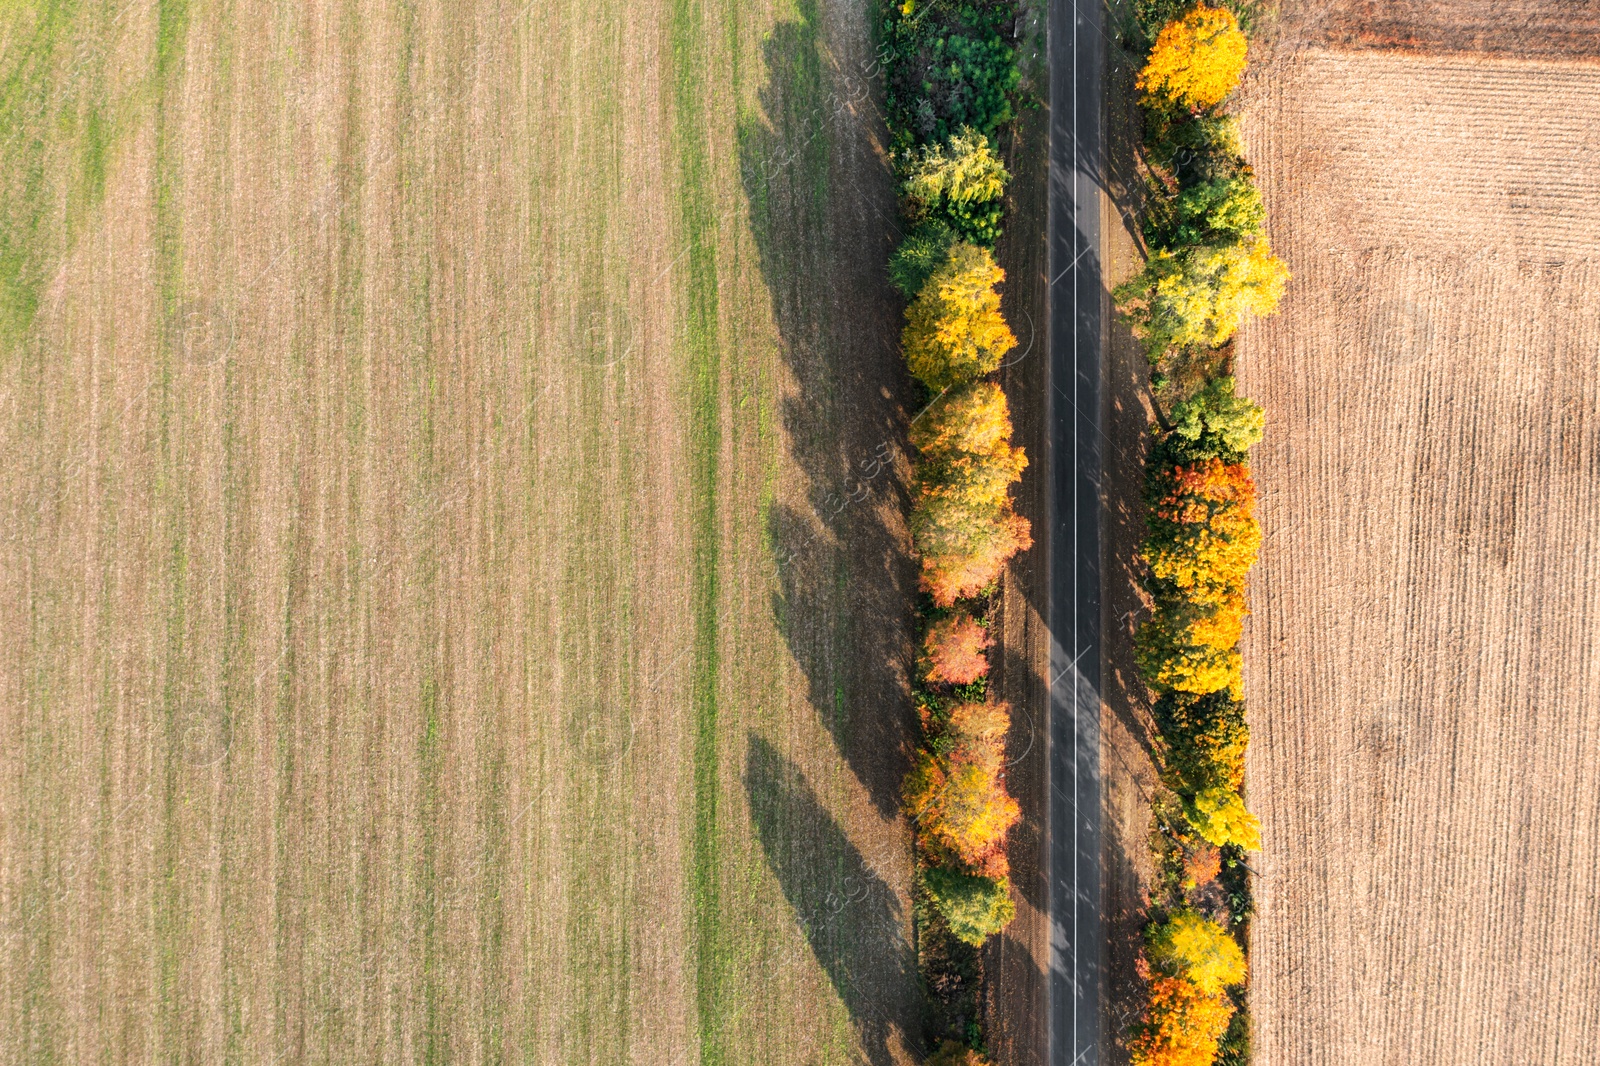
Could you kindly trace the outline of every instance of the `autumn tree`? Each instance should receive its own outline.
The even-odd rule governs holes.
[[[1265,237],[1258,235],[1242,242],[1156,249],[1146,261],[1143,271],[1116,289],[1114,296],[1152,363],[1170,350],[1220,345],[1229,340],[1247,317],[1274,313],[1290,275],[1283,261],[1273,254]]]
[[[1254,515],[1255,485],[1246,466],[1212,458],[1174,466],[1154,464],[1146,471],[1147,535],[1140,552],[1150,572],[1147,586],[1158,601],[1180,595],[1192,602],[1219,605],[1241,598],[1245,576],[1256,560],[1261,540],[1260,527]],[[1249,439],[1248,432],[1233,438],[1239,441]]]
[[[1162,973],[1189,981],[1203,994],[1216,994],[1243,982],[1247,975],[1247,964],[1242,950],[1237,941],[1218,923],[1191,909],[1181,909],[1162,922],[1152,924],[1146,931],[1146,955],[1151,966]]]
[[[953,710],[939,751],[928,749],[920,751],[903,787],[906,813],[917,824],[919,846],[939,865],[952,864],[971,874],[1000,878],[1009,872],[1003,845],[1009,830],[1020,818],[1020,807],[1006,790],[1003,778],[1004,738],[1010,716],[1004,704],[966,704]]]
[[[1234,1007],[1226,995],[1203,992],[1190,981],[1172,976],[1157,976],[1149,984],[1149,998],[1144,1015],[1129,1045],[1132,1066],[1211,1066],[1217,1055],[1219,1044],[1232,1018]]]
[[[993,642],[989,632],[966,612],[962,611],[933,623],[930,627],[924,642],[925,677],[931,681],[962,685],[970,684],[989,672],[989,663],[986,652]]]
[[[1212,787],[1199,792],[1184,803],[1185,816],[1201,838],[1218,847],[1233,845],[1248,851],[1259,851],[1261,847],[1260,824],[1257,818],[1249,812],[1241,795],[1236,791],[1223,787]]]
[[[907,323],[901,340],[910,372],[932,390],[939,391],[979,378],[993,371],[1017,342],[1000,313],[1000,298],[994,287],[1005,278],[989,250],[960,241],[951,247],[943,264],[936,267],[906,311]]]
[[[991,247],[999,236],[1005,184],[1011,177],[986,137],[966,126],[947,142],[912,152],[909,163],[903,169],[901,190],[907,209],[914,221],[929,219],[940,220],[966,240]]]
[[[1182,797],[1191,797],[1202,791],[1219,788],[1236,791],[1241,787],[1244,777],[1244,763],[1249,737],[1244,704],[1223,690],[1199,696],[1178,692],[1168,692],[1156,700],[1152,713],[1162,742],[1163,780]]]
[[[1008,878],[971,875],[960,871],[931,867],[924,872],[923,881],[928,897],[957,938],[974,946],[981,946],[988,937],[1003,930],[1015,917],[1015,905],[1011,897]]]
[[[1140,625],[1135,637],[1135,660],[1146,683],[1159,692],[1176,692],[1201,695],[1225,690],[1234,700],[1242,697],[1242,661],[1236,645],[1243,629],[1244,603],[1242,594],[1218,604],[1199,604],[1182,601],[1167,603],[1158,601],[1150,618]]]
[[[975,595],[997,578],[1008,558],[1032,545],[1028,521],[1014,513],[1009,491],[1027,465],[1025,452],[1010,445],[1011,424],[1004,392],[991,382],[977,382],[938,398],[911,428],[911,441],[920,453],[914,476],[912,509],[909,522],[914,546],[923,562],[922,584],[940,606],[950,606],[957,598]]]
[[[1136,81],[1136,87],[1144,93],[1147,101],[1196,109],[1210,109],[1223,101],[1238,86],[1247,62],[1247,40],[1234,15],[1226,8],[1210,6],[1202,2],[1167,24],[1158,35],[1148,59]]]

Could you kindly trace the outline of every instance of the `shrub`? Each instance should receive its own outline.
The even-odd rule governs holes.
[[[1222,102],[1238,85],[1246,66],[1247,40],[1232,12],[1224,8],[1207,6],[1203,1],[1162,29],[1135,84],[1151,101],[1196,109],[1208,109]]]
[[[946,921],[953,935],[972,946],[981,946],[988,937],[1004,929],[1015,918],[1015,905],[1010,897],[1009,879],[968,875],[961,872],[932,867],[924,872],[924,885],[933,904]]]
[[[1230,339],[1247,316],[1267,316],[1275,311],[1290,274],[1281,260],[1273,254],[1265,237],[1258,237],[1241,243],[1155,250],[1140,273],[1116,289],[1115,299],[1144,347],[1147,358],[1154,362],[1170,349],[1220,345]]]
[[[1017,342],[1000,313],[1000,297],[993,287],[1005,278],[989,251],[962,241],[952,246],[944,263],[936,268],[906,311],[907,323],[902,339],[906,360],[912,374],[936,392],[979,378],[993,371]]]
[[[1216,880],[1222,869],[1222,861],[1220,849],[1210,845],[1201,845],[1184,854],[1184,876],[1188,886],[1199,887],[1207,885]]]
[[[1197,394],[1174,405],[1169,417],[1171,430],[1162,434],[1152,454],[1152,462],[1161,465],[1181,465],[1216,459],[1228,464],[1242,464],[1248,450],[1261,440],[1264,432],[1265,417],[1261,408],[1248,399],[1235,395],[1235,380],[1231,375],[1210,379]]]
[[[925,220],[912,229],[890,258],[889,269],[890,279],[908,301],[916,297],[933,271],[947,260],[951,248],[958,238],[955,232],[943,221],[935,218]]]
[[[1225,995],[1205,993],[1183,978],[1160,976],[1151,981],[1145,1014],[1129,1046],[1131,1063],[1135,1066],[1211,1066],[1217,1051],[1219,1041],[1227,1029],[1235,1008]]]
[[[1242,797],[1230,788],[1213,787],[1201,791],[1184,804],[1186,816],[1199,835],[1210,843],[1219,847],[1231,845],[1247,851],[1259,851],[1261,847],[1259,820],[1247,810]]]
[[[952,712],[948,753],[921,750],[902,788],[907,814],[917,823],[919,843],[936,862],[951,860],[970,873],[1001,878],[1009,871],[1003,849],[1008,830],[1020,819],[1020,807],[1006,791],[1003,780],[1004,733],[1010,718],[1003,704],[990,705],[967,705]]]
[[[902,194],[914,219],[930,218],[945,223],[964,239],[991,247],[999,236],[1004,189],[1010,175],[996,154],[992,153],[989,140],[969,127],[961,130],[947,144],[926,148],[919,154],[913,152],[910,163],[903,169]]]
[[[1243,783],[1245,757],[1249,736],[1244,704],[1234,699],[1224,690],[1201,696],[1173,692],[1165,694],[1156,701],[1153,713],[1165,749],[1163,761],[1164,779],[1183,798],[1209,789],[1237,790]]]
[[[962,685],[968,684],[989,673],[989,663],[985,652],[994,643],[987,630],[965,612],[961,612],[934,623],[930,628],[924,642],[925,662],[925,676],[931,681]]]
[[[1247,975],[1247,963],[1239,943],[1219,924],[1192,910],[1184,909],[1174,913],[1164,922],[1154,924],[1146,930],[1146,953],[1151,965],[1163,974],[1189,981],[1201,994],[1214,995],[1243,982]]]
[[[952,1040],[945,1040],[935,1054],[927,1060],[926,1066],[991,1066],[990,1060],[965,1045]]]
[[[1014,9],[1004,4],[960,5],[914,0],[889,5],[884,42],[890,53],[886,102],[893,147],[899,152],[913,143],[940,143],[965,126],[991,138],[1015,115],[1011,99],[1021,82],[1014,51],[1000,31],[1014,18]]]

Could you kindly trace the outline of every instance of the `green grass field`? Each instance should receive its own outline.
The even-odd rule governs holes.
[[[905,1061],[917,1042],[907,834],[895,811],[906,734],[902,397],[884,263],[894,204],[881,156],[866,4],[633,3],[88,3],[0,0],[0,921],[0,1062],[203,1062],[874,1063]]]

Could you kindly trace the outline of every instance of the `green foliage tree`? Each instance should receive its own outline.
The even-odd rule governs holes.
[[[1262,234],[1265,220],[1265,209],[1258,189],[1247,167],[1231,175],[1206,179],[1181,187],[1164,210],[1150,212],[1145,229],[1146,240],[1154,248],[1179,248],[1205,244],[1222,245],[1242,243]]]
[[[1015,115],[1012,99],[1021,82],[1014,49],[1005,35],[1016,14],[1005,4],[952,4],[929,0],[901,0],[886,6],[883,44],[888,60],[886,105],[892,146],[898,152],[914,144],[940,143],[965,126],[991,138]]]
[[[912,152],[903,170],[901,192],[910,214],[916,220],[931,219],[943,222],[965,240],[991,247],[1000,234],[1004,189],[1010,175],[985,136],[968,127],[955,134],[947,143]]]
[[[890,280],[908,301],[916,298],[935,269],[946,262],[952,247],[959,238],[946,222],[938,218],[928,218],[916,225],[896,249],[889,261]]]
[[[958,939],[975,946],[981,946],[986,939],[1005,928],[1015,918],[1015,906],[1011,897],[1009,879],[969,875],[959,871],[930,867],[923,874],[924,885],[930,900]]]
[[[1260,441],[1264,435],[1265,416],[1260,407],[1248,399],[1235,395],[1236,381],[1229,375],[1212,379],[1196,394],[1174,405],[1168,417],[1171,429],[1160,434],[1150,462],[1156,466],[1189,464],[1217,458],[1228,465],[1242,463],[1248,450]]]

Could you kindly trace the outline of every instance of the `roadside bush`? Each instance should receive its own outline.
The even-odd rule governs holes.
[[[1225,8],[1209,6],[1202,2],[1167,24],[1157,37],[1149,57],[1136,82],[1136,87],[1145,94],[1147,100],[1195,109],[1208,109],[1222,102],[1238,85],[1246,66],[1248,42],[1233,13]]]
[[[1222,787],[1213,787],[1201,791],[1184,804],[1186,817],[1199,835],[1208,842],[1219,847],[1231,845],[1247,851],[1259,851],[1261,846],[1259,820],[1247,810],[1242,797],[1235,791]]]
[[[1184,909],[1174,913],[1166,921],[1154,924],[1146,930],[1146,955],[1152,967],[1164,974],[1188,981],[1202,994],[1216,994],[1245,981],[1248,970],[1246,960],[1239,944],[1221,925],[1192,910]]]
[[[999,878],[1009,873],[1003,844],[1010,829],[1020,818],[1020,807],[1005,789],[1003,778],[1004,734],[1009,725],[1009,713],[1003,704],[970,704],[956,709],[950,717],[948,752],[942,754],[925,749],[920,752],[902,788],[906,812],[917,825],[919,845],[938,864],[952,863],[973,874]]]
[[[1011,897],[1009,879],[968,875],[960,872],[933,867],[924,872],[924,885],[931,901],[945,919],[952,933],[959,939],[974,946],[981,946],[988,937],[1003,930],[1015,918],[1015,906]]]
[[[1216,459],[1230,465],[1243,463],[1248,450],[1261,440],[1264,432],[1265,416],[1260,407],[1248,399],[1235,395],[1235,379],[1229,375],[1212,379],[1195,395],[1174,405],[1169,416],[1170,430],[1160,434],[1150,460],[1153,464],[1178,466]]]
[[[1012,98],[1021,82],[1014,51],[1000,32],[1015,16],[1015,6],[1008,3],[943,4],[929,0],[904,0],[887,6],[884,41],[890,53],[886,101],[893,148],[898,152],[916,143],[940,143],[965,126],[993,139],[999,128],[1014,117]]]
[[[943,264],[935,268],[906,312],[907,322],[902,339],[905,357],[911,373],[935,392],[988,375],[1018,342],[1000,314],[1000,297],[994,288],[1005,277],[990,252],[971,243],[961,242],[952,245]]]
[[[910,162],[904,167],[901,192],[913,220],[933,219],[944,223],[966,240],[991,248],[999,235],[1005,185],[1010,176],[987,138],[968,127],[958,132],[947,144],[927,147],[910,155]]]
[[[952,1040],[945,1040],[932,1057],[927,1060],[925,1066],[991,1066],[990,1060],[965,1045]]]
[[[968,684],[989,673],[989,662],[985,651],[994,643],[987,630],[965,612],[961,612],[934,623],[930,628],[924,642],[925,676],[930,681],[961,685]]]
[[[1249,736],[1244,704],[1224,690],[1201,696],[1172,692],[1166,693],[1156,700],[1152,713],[1164,745],[1163,776],[1169,786],[1182,797],[1191,797],[1206,790],[1219,788],[1236,791],[1243,783],[1245,758]]]
[[[1160,976],[1151,981],[1145,1014],[1129,1045],[1132,1066],[1212,1066],[1221,1037],[1227,1030],[1235,1009],[1226,995],[1205,993],[1183,978]]]
[[[1171,349],[1221,345],[1231,338],[1247,316],[1265,316],[1275,312],[1289,276],[1285,263],[1273,254],[1264,236],[1240,243],[1154,250],[1140,273],[1116,289],[1115,298],[1152,363]]]
[[[957,234],[944,222],[938,219],[927,219],[914,227],[891,256],[889,263],[890,280],[908,301],[913,300],[920,292],[934,270],[947,261],[951,248],[958,239]]]

